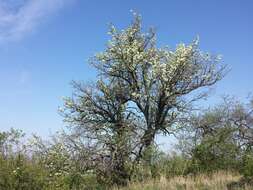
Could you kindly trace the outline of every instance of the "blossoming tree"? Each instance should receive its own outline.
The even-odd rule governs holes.
[[[205,93],[199,91],[199,89],[210,86],[222,79],[225,73],[225,66],[220,63],[220,57],[211,55],[198,50],[198,39],[189,45],[179,44],[174,50],[167,47],[158,49],[156,41],[156,32],[151,28],[148,33],[142,33],[141,18],[139,15],[135,15],[135,19],[129,27],[124,30],[117,30],[113,25],[109,32],[111,38],[105,50],[91,59],[91,63],[98,69],[100,79],[95,86],[91,87],[81,85],[77,85],[76,92],[72,98],[66,99],[63,112],[66,120],[71,126],[84,132],[94,143],[92,153],[99,153],[114,161],[109,163],[117,178],[131,175],[125,171],[130,160],[136,163],[141,159],[145,150],[153,144],[156,136],[160,133],[167,135],[171,134],[179,126],[178,124],[184,119],[183,115],[187,112],[192,102],[204,97]]]

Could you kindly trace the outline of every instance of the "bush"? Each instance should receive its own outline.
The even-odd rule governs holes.
[[[186,159],[179,155],[174,154],[167,159],[166,159],[163,165],[163,174],[168,178],[176,176],[180,176],[185,175],[188,169],[190,161]]]
[[[20,156],[10,158],[8,159],[4,159],[0,156],[0,189],[17,190],[41,190],[45,189],[46,185],[45,180],[45,170],[43,170],[43,168],[36,164],[28,162],[28,160],[22,155],[18,155]]]
[[[242,173],[245,178],[252,178],[253,176],[253,154],[251,151],[250,153],[246,153],[243,157],[243,160]]]

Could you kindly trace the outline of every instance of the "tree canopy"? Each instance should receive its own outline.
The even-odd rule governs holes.
[[[185,118],[185,115],[191,106],[192,102],[196,101],[205,96],[204,91],[199,92],[198,89],[214,85],[218,81],[222,79],[226,71],[226,67],[220,63],[220,57],[205,53],[200,50],[198,46],[198,39],[188,45],[180,44],[174,50],[167,47],[161,48],[157,47],[156,36],[155,30],[151,28],[147,33],[142,32],[141,17],[135,13],[133,22],[124,30],[118,30],[112,25],[109,31],[111,37],[104,51],[91,58],[91,63],[98,71],[100,79],[96,81],[94,85],[85,85],[80,82],[73,82],[75,91],[72,97],[65,99],[64,109],[62,111],[66,121],[78,136],[82,136],[84,140],[90,142],[85,146],[89,146],[92,156],[95,160],[106,159],[107,171],[115,172],[116,177],[122,175],[121,178],[130,177],[130,173],[127,172],[128,162],[138,163],[142,158],[145,151],[154,144],[155,136],[161,133],[168,135],[174,131]]]

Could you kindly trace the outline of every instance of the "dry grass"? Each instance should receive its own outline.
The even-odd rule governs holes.
[[[128,187],[117,189],[119,188],[114,188],[114,190],[228,190],[227,185],[232,183],[233,182],[237,182],[239,181],[241,177],[240,175],[224,172],[219,172],[210,176],[204,175],[199,175],[195,177],[191,176],[183,177],[176,177],[169,179],[167,179],[163,177],[159,180],[158,181],[152,180],[140,183],[135,183],[129,184],[129,186]],[[238,186],[231,189],[235,190],[234,189],[240,190],[238,189],[253,190],[253,187],[248,187],[244,188],[239,185],[236,185]]]

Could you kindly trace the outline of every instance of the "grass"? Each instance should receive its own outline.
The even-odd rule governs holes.
[[[204,175],[181,177],[174,177],[170,179],[166,179],[165,177],[161,177],[160,180],[151,180],[139,183],[132,183],[127,186],[129,187],[119,188],[114,188],[114,190],[244,190],[253,190],[253,187],[242,187],[239,182],[241,178],[241,176],[240,175],[227,172],[219,172],[208,176],[209,175]],[[231,187],[233,188],[228,188],[229,184],[235,184]]]

